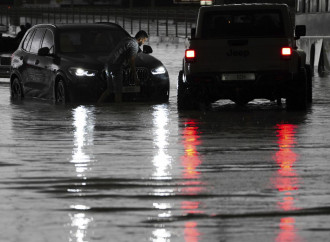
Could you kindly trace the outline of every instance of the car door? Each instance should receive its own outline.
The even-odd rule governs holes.
[[[26,59],[27,71],[27,80],[25,84],[25,86],[26,86],[31,90],[30,95],[36,97],[40,97],[42,88],[42,84],[41,84],[44,78],[42,63],[40,62],[40,58],[37,53],[41,46],[41,42],[44,36],[46,29],[44,28],[37,28],[34,34],[31,45],[30,49],[29,54]]]
[[[36,61],[39,61],[39,63],[36,67],[36,71],[37,71],[39,75],[40,97],[49,99],[52,98],[55,75],[56,70],[58,69],[56,64],[55,63],[55,58],[54,53],[55,49],[54,42],[54,36],[53,32],[49,29],[47,29],[45,33],[41,44],[41,48],[49,48],[49,54],[42,56],[38,55]]]
[[[22,44],[21,48],[22,49],[17,52],[17,58],[16,63],[17,61],[16,67],[17,67],[21,77],[21,81],[23,86],[24,94],[26,96],[32,96],[31,92],[33,91],[30,84],[32,82],[28,79],[30,78],[29,71],[29,67],[27,64],[27,60],[29,60],[31,55],[30,50],[32,42],[33,37],[35,32],[35,29],[31,29],[25,37]]]

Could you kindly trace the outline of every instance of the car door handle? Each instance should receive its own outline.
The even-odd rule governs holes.
[[[39,60],[36,60],[35,63],[35,65],[38,65],[40,63]]]

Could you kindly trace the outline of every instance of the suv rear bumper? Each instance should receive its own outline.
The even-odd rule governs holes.
[[[193,92],[204,92],[210,101],[214,101],[220,99],[233,99],[239,95],[245,96],[249,99],[260,98],[264,98],[272,100],[287,96],[287,91],[292,84],[293,77],[293,73],[285,71],[265,71],[261,72],[254,72],[255,76],[255,80],[222,80],[222,75],[225,73],[200,73],[187,76],[185,86],[189,88]]]

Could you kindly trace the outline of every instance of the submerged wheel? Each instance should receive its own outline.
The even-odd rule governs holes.
[[[286,100],[287,109],[296,110],[306,110],[307,108],[308,97],[307,78],[306,69],[302,68],[299,72],[297,76],[293,79],[294,84],[290,91],[290,92],[287,97]]]
[[[179,110],[183,110],[196,109],[196,103],[193,97],[186,84],[184,83],[183,82],[183,71],[180,71],[179,74],[178,78],[177,93],[177,106]]]
[[[68,103],[69,100],[68,99],[67,89],[63,80],[61,80],[57,83],[55,93],[55,102],[59,104],[63,104]]]
[[[11,85],[11,95],[12,99],[19,100],[23,98],[23,90],[18,78],[16,76],[13,81]]]

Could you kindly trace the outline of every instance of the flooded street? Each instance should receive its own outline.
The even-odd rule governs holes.
[[[79,242],[102,241],[183,241],[188,242],[209,241],[328,241],[330,232],[330,168],[329,164],[330,148],[330,77],[313,77],[314,103],[306,112],[289,112],[273,103],[258,100],[250,103],[243,109],[228,101],[217,102],[210,111],[192,111],[178,112],[176,105],[176,82],[184,51],[184,44],[151,43],[155,56],[163,61],[170,74],[171,82],[170,102],[165,104],[145,103],[127,103],[99,106],[89,105],[59,106],[40,101],[10,102],[9,84],[0,84],[1,130],[0,157],[0,242],[48,242],[68,241]]]

